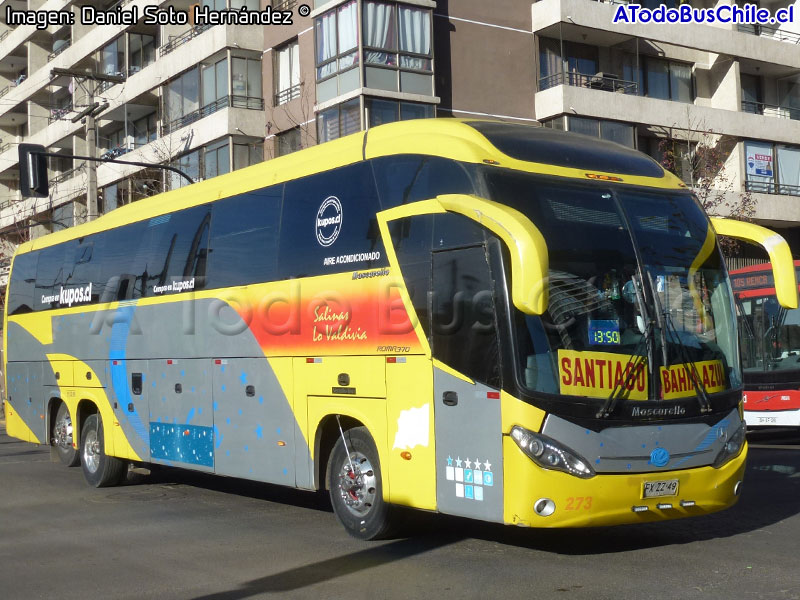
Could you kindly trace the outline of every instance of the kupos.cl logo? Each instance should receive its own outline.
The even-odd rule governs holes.
[[[324,247],[331,246],[337,239],[341,230],[342,224],[342,206],[340,200],[334,196],[328,196],[322,203],[318,211],[316,219],[316,237],[319,244]]]
[[[92,284],[91,281],[88,285],[76,288],[70,288],[66,289],[61,285],[58,294],[52,295],[42,295],[41,301],[43,305],[50,304],[57,302],[62,306],[66,305],[70,307],[75,303],[83,303],[90,302],[92,297]]]

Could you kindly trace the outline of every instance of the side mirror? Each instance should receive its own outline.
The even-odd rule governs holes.
[[[19,144],[19,159],[20,189],[22,197],[48,197],[49,193],[49,184],[47,176],[47,166],[44,146],[32,144]]]
[[[798,308],[798,299],[796,275],[791,251],[788,244],[782,236],[766,228],[755,224],[729,219],[712,217],[711,222],[717,234],[732,237],[762,247],[767,251],[772,265],[777,299],[781,306],[789,309]]]

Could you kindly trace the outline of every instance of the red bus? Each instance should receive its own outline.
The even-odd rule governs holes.
[[[773,274],[769,262],[729,272],[737,306],[744,385],[744,415],[748,427],[775,426],[800,426],[800,309],[788,309],[781,307],[776,298]],[[795,271],[800,270],[800,261],[795,261]]]

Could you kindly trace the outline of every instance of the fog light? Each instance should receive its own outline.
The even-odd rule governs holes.
[[[541,498],[534,503],[534,510],[538,516],[546,517],[553,514],[555,510],[555,503],[551,499],[547,498]]]
[[[733,494],[734,492],[734,496],[739,496],[741,489],[742,481],[740,480],[735,484]]]
[[[656,507],[661,510],[666,510],[674,508],[672,507],[674,506],[670,503],[657,503]]]
[[[696,502],[691,500],[681,500],[680,502],[680,506],[685,508],[690,507],[696,506]]]
[[[639,506],[633,506],[631,510],[635,513],[641,513],[646,512],[650,509],[649,508],[648,506],[641,505]]]

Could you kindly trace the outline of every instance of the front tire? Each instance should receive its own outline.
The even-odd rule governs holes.
[[[357,426],[344,432],[348,453],[345,448],[345,444],[341,436],[332,450],[327,467],[327,485],[335,515],[350,535],[359,539],[366,540],[380,539],[389,536],[393,528],[395,521],[393,508],[383,500],[381,472],[377,448],[366,428]]]
[[[119,459],[106,455],[104,451],[104,442],[102,422],[99,413],[88,416],[84,423],[81,433],[81,450],[80,454],[83,473],[88,484],[94,487],[106,487],[118,485],[125,474],[126,463]]]
[[[61,402],[57,412],[53,429],[52,436],[53,444],[62,463],[68,467],[76,467],[80,462],[80,454],[77,449],[73,447],[74,440],[73,435],[74,429],[70,413],[66,404]]]

